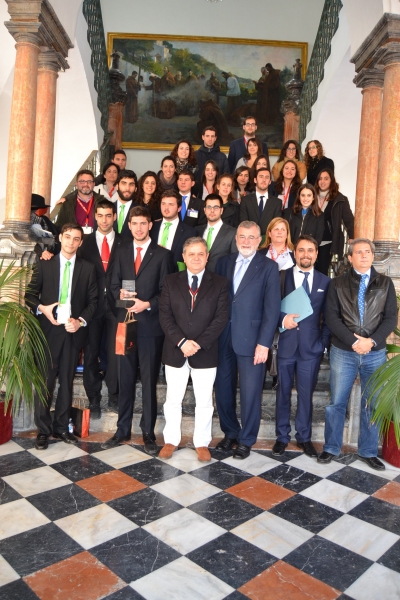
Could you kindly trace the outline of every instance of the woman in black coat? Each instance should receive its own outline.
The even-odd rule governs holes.
[[[339,186],[336,181],[332,170],[325,169],[319,173],[316,185],[316,191],[318,198],[319,206],[324,215],[324,231],[321,246],[319,247],[318,256],[316,267],[322,273],[327,274],[331,261],[333,255],[338,255],[339,260],[343,259],[344,245],[344,234],[342,228],[342,223],[347,231],[349,241],[354,238],[354,217],[347,198],[339,192]]]
[[[218,194],[222,197],[224,210],[221,218],[223,222],[235,228],[237,228],[239,224],[239,209],[240,205],[236,201],[234,197],[234,180],[232,175],[225,173],[220,176],[216,183],[216,189]]]
[[[317,140],[310,140],[307,144],[304,154],[304,160],[307,170],[307,182],[315,186],[318,174],[324,169],[330,168],[334,173],[334,164],[333,160],[325,156],[321,143]]]
[[[324,216],[318,205],[318,200],[316,192],[313,186],[309,184],[304,184],[299,188],[295,202],[292,208],[289,208],[284,211],[284,217],[289,223],[291,238],[294,245],[300,236],[305,234],[310,235],[320,244],[322,240],[324,228]]]

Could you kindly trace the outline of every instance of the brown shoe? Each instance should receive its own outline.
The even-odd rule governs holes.
[[[160,451],[158,457],[163,459],[167,459],[171,458],[173,453],[176,449],[177,447],[171,444],[168,443],[164,445],[164,446]]]
[[[195,448],[198,455],[198,460],[202,462],[207,462],[211,460],[211,455],[207,447],[198,447],[196,448]]]

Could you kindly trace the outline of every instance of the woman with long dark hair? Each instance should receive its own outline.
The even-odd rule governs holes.
[[[118,198],[118,192],[116,188],[116,182],[120,169],[118,165],[112,162],[108,162],[103,166],[102,173],[103,179],[102,183],[94,187],[94,191],[100,194],[112,202],[116,202]]]
[[[170,155],[163,158],[161,164],[161,169],[157,175],[159,181],[160,187],[162,191],[169,190],[177,190],[177,186],[176,183],[177,179],[176,170],[176,162],[174,158]]]
[[[202,177],[200,189],[197,196],[204,200],[209,194],[217,192],[215,187],[219,174],[219,169],[218,165],[215,161],[210,159],[211,160],[206,161]]]
[[[224,172],[217,181],[216,186],[217,193],[222,197],[224,210],[221,218],[223,222],[237,229],[239,222],[239,206],[234,197],[234,180],[232,175]]]
[[[339,192],[339,186],[331,169],[324,169],[318,175],[315,188],[317,193],[319,206],[324,215],[324,229],[322,241],[318,253],[318,257],[316,267],[319,271],[327,275],[331,260],[333,255],[337,255],[339,260],[343,259],[344,245],[344,234],[342,230],[342,224],[347,231],[349,241],[353,239],[354,235],[354,217],[347,198]]]
[[[299,143],[295,140],[287,140],[282,147],[278,160],[274,165],[272,169],[272,174],[275,181],[278,179],[280,172],[284,164],[288,160],[293,160],[296,162],[301,180],[303,181],[306,177],[307,171],[305,164],[301,160],[301,153]]]
[[[305,234],[310,235],[317,241],[318,245],[321,243],[324,229],[324,216],[319,207],[317,195],[314,187],[310,184],[304,184],[299,188],[295,202],[292,208],[289,208],[284,211],[284,217],[289,223],[290,230],[292,241],[294,245],[300,236]]]
[[[237,162],[236,169],[242,166],[247,166],[251,169],[257,157],[263,154],[263,150],[262,146],[261,141],[256,138],[250,138],[247,143],[247,150],[243,157]]]
[[[324,151],[321,143],[317,140],[312,140],[307,143],[304,153],[304,160],[307,170],[307,182],[315,186],[318,174],[323,170],[329,168],[334,172],[334,161],[324,155]]]
[[[159,181],[155,172],[151,171],[146,171],[141,177],[138,182],[138,187],[135,201],[138,205],[146,207],[149,211],[151,215],[152,221],[162,218],[160,207],[160,199],[161,191]]]
[[[297,164],[294,160],[290,159],[286,161],[281,170],[277,180],[273,182],[269,185],[268,192],[272,195],[279,197],[282,201],[282,210],[293,207],[297,194],[297,192],[302,183],[299,174]]]
[[[178,176],[181,171],[186,170],[191,170],[194,174],[197,169],[197,162],[192,144],[187,140],[180,140],[174,147],[171,152],[171,156],[175,159],[176,165],[176,169]]]
[[[235,197],[236,201],[240,204],[242,197],[250,193],[252,186],[251,187],[250,177],[251,171],[249,167],[245,166],[241,166],[235,170],[233,177],[234,179],[234,185]]]

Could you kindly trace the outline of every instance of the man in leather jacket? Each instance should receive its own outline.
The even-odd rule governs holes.
[[[347,404],[355,378],[360,375],[362,395],[360,417],[360,430],[358,444],[358,458],[377,470],[384,470],[386,466],[377,458],[378,446],[378,432],[376,426],[370,422],[370,409],[366,405],[367,396],[366,385],[369,378],[386,360],[386,339],[393,331],[397,323],[397,306],[395,289],[391,278],[378,272],[372,267],[374,258],[375,246],[369,239],[357,238],[349,245],[348,257],[352,267],[331,282],[326,303],[326,322],[332,334],[332,346],[330,356],[331,373],[330,377],[331,395],[330,404],[326,407],[325,424],[325,446],[317,461],[321,463],[327,463],[340,454]]]

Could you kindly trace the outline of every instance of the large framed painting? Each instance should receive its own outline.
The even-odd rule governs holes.
[[[259,40],[175,36],[165,35],[108,33],[108,54],[111,66],[111,54],[119,53],[119,69],[125,78],[120,87],[126,92],[123,125],[123,146],[127,148],[171,150],[178,140],[187,139],[197,146],[202,143],[201,135],[205,126],[214,125],[218,133],[218,143],[225,152],[231,141],[243,134],[242,126],[244,117],[251,115],[257,118],[258,126],[257,136],[267,143],[272,153],[276,153],[283,143],[283,115],[280,110],[281,104],[288,94],[285,85],[293,76],[293,71],[301,65],[303,80],[307,63],[307,43]]]

